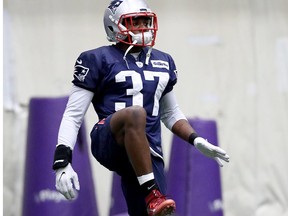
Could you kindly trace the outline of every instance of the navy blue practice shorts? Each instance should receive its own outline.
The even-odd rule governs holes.
[[[122,190],[125,197],[128,208],[129,216],[147,216],[146,207],[144,198],[140,190],[140,187],[137,178],[124,148],[117,144],[113,136],[110,126],[110,120],[112,115],[111,115],[105,119],[99,121],[93,128],[90,135],[92,143],[91,144],[91,148],[93,156],[95,157],[97,161],[108,169],[115,172],[121,176],[121,180]],[[164,194],[166,193],[166,183],[164,169],[164,163],[161,158],[152,156],[152,162],[155,179],[159,187],[160,191]]]

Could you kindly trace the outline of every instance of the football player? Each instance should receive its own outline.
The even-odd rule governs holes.
[[[91,147],[93,156],[106,168],[117,173],[121,176],[122,188],[127,204],[129,215],[133,216],[156,215],[170,215],[176,210],[176,203],[164,195],[166,188],[163,157],[161,142],[161,129],[160,120],[175,134],[194,146],[206,156],[214,159],[223,167],[222,160],[228,162],[229,157],[224,150],[211,144],[195,132],[178,106],[173,89],[177,79],[177,70],[172,57],[168,54],[153,48],[158,30],[156,14],[152,12],[144,0],[113,0],[107,8],[104,14],[104,25],[108,40],[114,44],[104,46],[81,53],[75,64],[74,76],[72,90],[61,123],[54,158],[53,168],[56,172],[56,189],[68,199],[73,199],[75,195],[75,189],[80,190],[77,174],[71,166],[73,149],[76,141],[78,131],[88,107],[92,103],[99,120],[91,130]]]

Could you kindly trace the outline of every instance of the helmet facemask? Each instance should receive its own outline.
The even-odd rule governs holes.
[[[157,23],[157,18],[155,14],[150,12],[137,12],[139,13],[135,13],[125,14],[121,16],[117,24],[120,31],[116,33],[116,37],[117,41],[128,44],[128,45],[141,46],[148,46],[153,47],[155,43],[157,28],[158,30]]]

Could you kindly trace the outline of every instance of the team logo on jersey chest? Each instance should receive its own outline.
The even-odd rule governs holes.
[[[74,75],[79,81],[84,82],[85,78],[89,71],[89,68],[85,67],[81,65],[76,65],[74,71]]]
[[[165,69],[169,70],[169,63],[167,61],[157,60],[151,60],[151,63],[153,67],[160,68],[167,68]]]

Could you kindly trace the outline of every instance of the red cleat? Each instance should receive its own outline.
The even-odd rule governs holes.
[[[176,208],[175,202],[171,199],[168,199],[157,190],[153,190],[146,198],[145,200],[147,205],[147,211],[149,216],[164,216],[173,214],[175,212]]]

